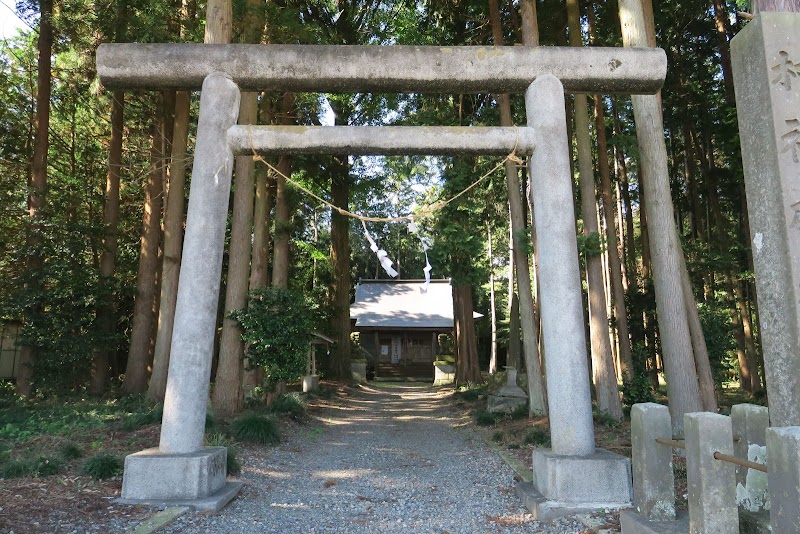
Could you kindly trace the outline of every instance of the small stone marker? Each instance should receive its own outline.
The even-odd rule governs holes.
[[[506,367],[507,375],[507,382],[503,386],[493,393],[488,396],[488,405],[487,410],[491,413],[511,413],[523,406],[527,406],[527,394],[516,384],[517,370],[513,367]]]
[[[750,404],[738,404],[731,407],[731,417],[734,440],[735,457],[762,464],[767,464],[766,432],[769,422],[769,413],[767,407]],[[736,466],[736,489],[737,503],[741,509],[754,513],[770,509],[769,494],[767,490],[767,474],[741,466]]]
[[[722,415],[705,412],[685,414],[684,421],[690,528],[688,532],[699,534],[739,534],[738,508],[736,504],[735,487],[735,466],[730,463],[715,459],[713,453],[718,452],[728,455],[733,455],[731,418]]]
[[[731,42],[732,61],[752,243],[767,388],[770,400],[770,415],[773,426],[800,425],[800,37],[800,13],[759,12]]]
[[[674,478],[672,461],[673,451],[671,447],[656,443],[656,438],[670,438],[672,431],[670,412],[666,406],[654,403],[642,403],[633,405],[631,412],[632,463],[634,487],[634,510],[647,519],[658,521],[674,520],[676,515],[675,508],[675,499]]]

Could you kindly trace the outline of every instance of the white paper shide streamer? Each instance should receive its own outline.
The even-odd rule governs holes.
[[[379,248],[367,230],[365,222],[362,219],[362,224],[367,240],[369,241],[371,250],[376,253],[377,256],[381,265],[389,276],[393,278],[397,277],[399,273],[392,267],[393,261],[388,258],[388,253],[384,250]]]
[[[418,228],[412,218],[408,225],[408,230],[419,238],[421,245],[422,245],[426,260],[426,264],[423,270],[426,282],[425,281],[424,289],[427,293],[431,278],[430,274],[432,270],[427,254],[430,244],[428,238],[420,235],[418,231]]]

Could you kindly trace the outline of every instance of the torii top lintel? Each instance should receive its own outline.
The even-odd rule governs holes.
[[[653,94],[662,87],[666,74],[667,64],[665,52],[661,49],[602,47],[522,47],[354,46],[301,45],[119,44],[102,44],[97,51],[97,69],[102,83],[109,88],[198,90],[207,75],[213,72],[225,72],[243,90],[259,90],[307,92],[425,92],[448,93],[484,92],[522,92],[540,75],[549,73],[560,79],[567,93],[588,92],[638,94]]]

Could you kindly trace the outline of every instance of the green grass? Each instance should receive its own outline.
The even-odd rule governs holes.
[[[528,418],[528,407],[527,402],[519,406],[515,409],[509,414],[509,418],[513,420],[519,420]]]
[[[123,466],[122,461],[117,457],[110,454],[101,452],[87,459],[82,466],[82,472],[96,480],[108,479],[121,474]]]
[[[239,441],[253,443],[261,445],[274,445],[279,443],[280,439],[277,422],[273,416],[252,413],[245,414],[233,420],[231,424],[232,435]]]
[[[0,412],[0,440],[22,441],[42,435],[67,436],[75,432],[83,433],[94,428],[101,428],[118,422],[124,429],[160,421],[160,408],[154,408],[146,402],[142,396],[125,397],[120,399],[101,400],[76,396],[64,396],[45,399],[24,400],[4,398]]]
[[[487,394],[488,388],[487,384],[481,384],[469,383],[461,387],[454,393],[454,397],[465,400],[476,400]]]
[[[529,430],[524,439],[524,444],[531,444],[537,446],[545,446],[549,445],[550,441],[550,437],[549,433],[545,429],[534,427]]]
[[[82,457],[83,453],[77,444],[69,442],[62,445],[59,449],[59,456],[66,461],[74,460]]]
[[[159,404],[146,411],[144,411],[137,413],[133,413],[126,417],[122,421],[122,429],[126,431],[133,431],[148,425],[160,423],[163,415],[163,408],[161,404]]]
[[[234,441],[233,441],[223,434],[211,434],[206,437],[206,446],[221,446],[226,447],[227,452],[226,465],[226,470],[228,475],[239,475],[241,472],[241,466],[237,458],[238,452]]]
[[[482,426],[489,426],[494,425],[497,421],[497,416],[485,410],[478,410],[475,414],[475,420],[477,425]]]
[[[63,471],[64,466],[61,460],[53,457],[43,456],[30,459],[19,459],[6,461],[0,468],[0,478],[43,477],[58,474]]]

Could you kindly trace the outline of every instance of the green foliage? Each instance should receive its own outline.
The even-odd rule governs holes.
[[[537,446],[541,446],[545,447],[550,445],[550,436],[548,431],[544,429],[535,426],[529,430],[525,436],[524,441],[525,444],[531,444]]]
[[[108,453],[101,452],[85,460],[82,466],[82,472],[87,475],[96,480],[102,480],[114,477],[122,474],[123,465],[121,460],[117,457]]]
[[[528,416],[528,407],[527,403],[521,405],[516,408],[509,414],[509,418],[513,420],[517,420],[526,419]]]
[[[60,473],[63,469],[63,464],[59,459],[46,456],[40,456],[32,459],[22,459],[10,460],[4,463],[0,468],[0,478],[13,478],[34,477],[39,478],[54,475]]]
[[[644,373],[636,373],[634,376],[626,379],[621,387],[624,405],[629,408],[635,404],[647,402],[654,402],[655,399],[653,387],[649,377]]]
[[[504,438],[504,433],[501,431],[498,431],[494,432],[491,438],[493,442],[502,442]]]
[[[82,457],[83,453],[79,446],[71,442],[69,442],[62,445],[59,449],[59,456],[66,461],[74,460]]]
[[[285,381],[296,380],[305,372],[310,338],[312,333],[318,325],[318,307],[315,302],[296,291],[274,288],[251,293],[247,309],[231,312],[231,317],[239,322],[243,330],[242,338],[248,346],[246,357],[250,369],[259,367],[264,369],[268,380],[273,381]]]
[[[617,420],[607,413],[594,409],[593,412],[593,419],[594,423],[609,428],[619,428],[623,422],[621,420]]]
[[[0,478],[5,479],[20,478],[30,476],[31,469],[31,465],[30,461],[18,460],[7,460],[0,467]]]
[[[581,256],[598,256],[602,254],[606,248],[605,239],[597,232],[592,232],[587,235],[580,232],[577,236],[578,249]]]
[[[279,443],[280,439],[277,421],[274,417],[251,413],[240,416],[232,421],[231,426],[233,435],[238,441],[253,443],[261,445],[275,445]]]
[[[454,394],[455,397],[460,399],[472,401],[477,399],[487,394],[487,384],[482,384],[469,383],[460,387]]]
[[[211,434],[206,436],[206,446],[219,446],[226,447],[227,454],[226,459],[226,468],[227,474],[235,476],[239,475],[241,472],[241,465],[237,458],[238,452],[235,442],[231,440],[223,434]]]
[[[736,345],[730,311],[715,306],[701,305],[698,309],[701,324],[705,337],[706,345],[715,385],[719,388],[732,377],[732,373],[736,363]]]
[[[292,392],[279,396],[270,407],[270,411],[276,414],[284,414],[289,416],[296,420],[302,420],[306,418],[307,414],[307,405],[298,392]]]
[[[477,425],[482,426],[490,426],[496,423],[498,418],[495,414],[491,413],[484,409],[482,409],[475,412],[475,420]]]
[[[158,424],[161,422],[163,414],[163,406],[159,404],[151,409],[140,413],[134,413],[123,419],[122,429],[126,431],[133,431],[145,426],[153,424]]]

